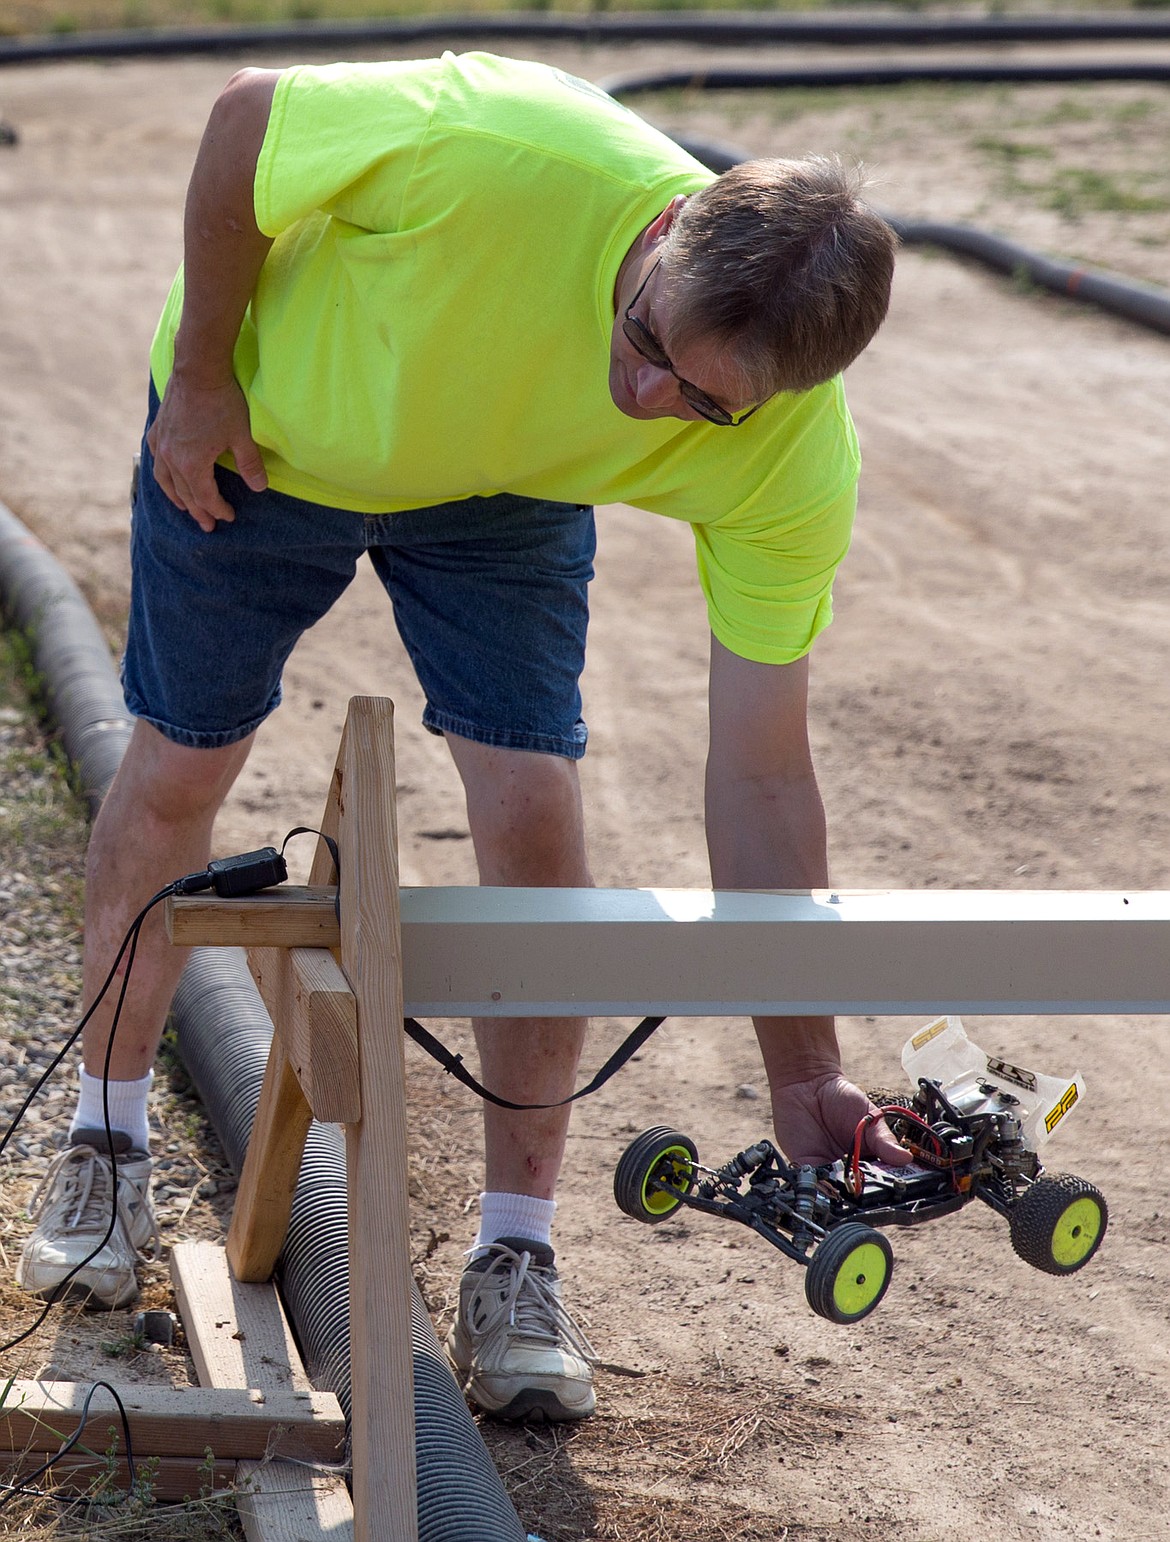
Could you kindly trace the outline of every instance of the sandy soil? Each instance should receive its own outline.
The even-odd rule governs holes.
[[[576,1118],[556,1231],[561,1260],[602,1357],[600,1416],[581,1430],[487,1433],[526,1520],[548,1538],[941,1539],[1170,1537],[1165,1437],[1170,1360],[1168,1220],[1162,1170],[1170,1069],[1161,1020],[1017,1018],[969,1022],[976,1041],[1054,1074],[1082,1069],[1090,1091],[1050,1162],[1100,1182],[1113,1208],[1106,1248],[1085,1272],[1063,1282],[1028,1270],[989,1210],[894,1235],[899,1267],[883,1308],[855,1329],[833,1327],[806,1310],[799,1271],[759,1240],[698,1217],[649,1231],[618,1215],[609,1192],[612,1166],[633,1133],[658,1121],[682,1126],[718,1161],[766,1132],[753,1041],[743,1022],[674,1021]],[[857,540],[838,587],[838,621],[815,650],[813,728],[831,824],[834,881],[852,887],[1170,888],[1164,685],[1170,666],[1164,495],[1170,480],[1170,352],[1165,339],[1017,288],[941,257],[903,255],[892,319],[849,382],[867,460]],[[182,191],[206,110],[237,60],[36,67],[0,76],[0,108],[22,131],[21,147],[0,154],[0,493],[75,573],[116,639],[126,606],[126,486],[145,393],[145,349],[178,253]],[[1151,87],[890,94],[829,102],[804,94],[783,108],[678,95],[644,109],[665,124],[694,126],[753,150],[861,149],[881,175],[879,202],[901,214],[974,219],[1037,244],[1164,282],[1167,211],[1072,210],[1047,195],[1063,167],[1157,170],[1168,108]],[[586,704],[593,737],[583,776],[598,880],[611,885],[703,885],[704,626],[686,530],[626,508],[604,509]],[[418,694],[370,578],[305,641],[288,672],[287,692],[221,822],[223,850],[266,842],[317,816],[348,695],[386,692],[398,703],[403,867],[408,882],[470,882],[473,864],[456,782],[441,745],[417,728]],[[411,1052],[421,1140],[415,1181],[418,1234],[441,1239],[418,1267],[437,1316],[444,1316],[478,1185],[476,1110]],[[848,1063],[860,1082],[890,1084],[911,1021],[843,1021]],[[554,49],[549,57],[595,79],[650,61],[650,51]],[[599,1024],[586,1058],[598,1064],[620,1025]]]

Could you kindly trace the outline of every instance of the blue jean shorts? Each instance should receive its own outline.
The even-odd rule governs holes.
[[[131,528],[131,611],[122,674],[127,708],[175,742],[195,748],[220,748],[249,736],[280,703],[282,669],[299,637],[328,611],[355,576],[358,559],[366,552],[390,598],[397,626],[426,698],[424,726],[486,744],[580,759],[587,737],[580,696],[595,538],[592,507],[500,494],[376,517],[320,505],[276,492],[254,493],[232,472],[217,467],[218,486],[237,516],[208,534],[166,498],[155,479],[145,439]]]

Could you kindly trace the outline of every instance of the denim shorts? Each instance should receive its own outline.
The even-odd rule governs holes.
[[[367,552],[392,603],[395,621],[427,700],[422,723],[437,735],[447,732],[484,744],[580,759],[587,743],[580,694],[595,540],[592,507],[500,494],[377,516],[326,507],[273,491],[255,493],[235,474],[217,467],[219,487],[236,515],[208,534],[161,493],[145,441],[131,527],[132,603],[122,674],[127,708],[177,743],[196,748],[223,747],[249,736],[280,703],[282,669],[299,637],[328,611],[354,577],[359,556]]]

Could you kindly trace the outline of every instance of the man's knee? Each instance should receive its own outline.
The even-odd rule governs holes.
[[[206,749],[177,744],[140,719],[136,725],[112,791],[119,801],[139,809],[144,819],[177,823],[191,817],[198,817],[218,809],[247,758],[253,736],[229,746]]]
[[[586,886],[591,882],[585,852],[583,819],[576,763],[560,757],[523,751],[507,750],[451,739],[451,749],[465,787],[469,820],[482,882],[506,885]]]

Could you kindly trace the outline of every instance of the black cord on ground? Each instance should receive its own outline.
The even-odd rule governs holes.
[[[125,958],[122,981],[111,1019],[102,1069],[103,1121],[111,1170],[112,1201],[110,1218],[105,1233],[95,1247],[56,1284],[37,1318],[22,1333],[0,1346],[2,1355],[34,1334],[75,1277],[102,1251],[112,1236],[118,1220],[118,1163],[109,1109],[109,1074],[117,1029],[127,994],[142,927],[153,908],[171,896],[214,890],[223,897],[244,895],[278,884],[288,877],[282,849],[266,848],[210,862],[207,868],[175,880],[155,894],[131,923],[101,988],[71,1035],[35,1083],[0,1141],[1,1156],[36,1097],[72,1048],[108,992]],[[296,833],[319,833],[299,827],[285,837],[284,847]],[[323,836],[327,842],[336,862],[337,844]]]
[[[31,1103],[77,1039],[107,993],[125,955],[126,961],[124,975],[112,1018],[103,1067],[103,1115],[111,1165],[112,1202],[110,1219],[105,1232],[96,1246],[65,1275],[51,1291],[41,1312],[25,1330],[0,1346],[0,1356],[32,1336],[44,1322],[55,1304],[62,1299],[70,1283],[107,1245],[117,1223],[118,1189],[117,1161],[109,1115],[108,1092],[109,1069],[117,1026],[126,996],[141,928],[153,908],[179,889],[173,883],[157,893],[139,913],[131,924],[103,985],[76,1029],[39,1079],[0,1142],[0,1153],[10,1140]]]
[[[137,933],[152,908],[177,890],[175,885],[169,885],[151,898],[131,924],[106,977],[93,1002],[63,1046],[40,1076],[20,1107],[0,1141],[0,1155],[2,1155],[33,1102],[74,1045],[110,988],[128,949],[136,945]]]
[[[115,1388],[106,1381],[98,1381],[91,1385],[83,1404],[77,1429],[57,1451],[23,1480],[14,1484],[2,1483],[0,1487],[8,1491],[0,1498],[0,1510],[20,1495],[29,1491],[29,1487],[47,1472],[79,1443],[88,1421],[92,1399],[99,1389],[108,1391],[116,1404],[121,1420],[125,1452],[130,1478],[130,1494],[133,1495],[138,1483],[137,1472],[128,1417],[123,1401]],[[0,1409],[4,1405],[0,1398]]]

